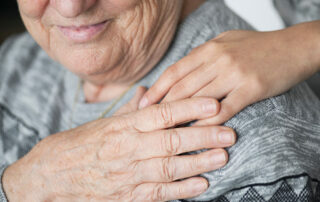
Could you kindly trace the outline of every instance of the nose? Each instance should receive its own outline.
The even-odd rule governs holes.
[[[79,16],[82,13],[88,10],[95,4],[97,0],[54,0],[50,1],[53,7],[64,17],[70,18]]]

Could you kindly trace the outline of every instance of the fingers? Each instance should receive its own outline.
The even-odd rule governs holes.
[[[197,196],[206,191],[208,187],[208,183],[206,179],[199,177],[195,177],[184,180],[170,183],[145,183],[138,186],[135,191],[135,195],[137,196],[136,201],[166,201],[180,199],[184,199],[193,197]]]
[[[138,105],[140,100],[144,94],[147,90],[145,87],[141,86],[139,86],[136,91],[135,96],[125,105],[118,110],[114,115],[114,116],[118,115],[125,114],[138,110]]]
[[[184,78],[179,81],[172,86],[162,101],[163,102],[170,102],[172,101],[190,97],[193,95],[202,88],[205,87],[208,83],[213,81],[215,76],[215,73],[213,65],[202,65],[202,66],[193,71]]]
[[[158,157],[162,157],[171,156],[183,153],[188,152],[194,151],[202,149],[223,148],[231,146],[235,143],[236,139],[236,133],[231,129],[226,127],[216,126],[211,126],[209,127],[196,127],[178,128],[159,131],[144,135],[138,136],[139,140],[143,146],[137,150],[137,158],[142,159],[146,159]]]
[[[219,100],[226,96],[231,90],[233,86],[226,82],[223,78],[219,77],[217,78],[211,82],[195,94],[194,93],[193,97],[211,97]]]
[[[145,132],[168,128],[181,124],[195,120],[208,118],[216,115],[219,111],[219,104],[217,100],[209,98],[189,98],[191,99],[186,99],[169,103],[165,103],[148,107],[142,110],[137,111],[133,116],[128,116],[126,120],[121,120],[121,123],[125,121],[128,126],[140,132]],[[115,127],[112,128],[115,129]]]
[[[168,157],[160,158],[156,158],[140,161],[137,166],[137,173],[139,173],[139,180],[144,183],[149,182],[171,182],[179,179],[183,179],[203,173],[218,169],[222,167],[227,163],[228,159],[228,155],[226,151],[222,149],[213,149],[199,154]]]
[[[221,109],[218,115],[214,117],[207,119],[197,121],[194,125],[195,126],[214,125],[218,125],[222,124],[230,119],[239,112],[247,106],[257,101],[249,96],[250,95],[249,88],[243,88],[243,87],[238,89],[231,92],[221,103]]]
[[[201,66],[201,61],[195,57],[198,57],[197,54],[192,54],[192,51],[189,55],[179,61],[175,64],[170,67],[162,74],[158,80],[146,93],[141,100],[139,105],[139,109],[146,107],[159,102],[165,95],[173,85],[183,78],[193,70],[200,66]]]

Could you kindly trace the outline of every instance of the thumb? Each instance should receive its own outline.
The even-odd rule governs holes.
[[[140,100],[147,90],[147,88],[142,86],[139,86],[136,91],[135,96],[126,104],[119,109],[114,115],[114,116],[126,114],[138,110],[138,107]]]

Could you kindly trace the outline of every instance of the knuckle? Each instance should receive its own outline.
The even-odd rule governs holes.
[[[108,200],[111,201],[133,201],[135,198],[135,194],[133,189],[129,186],[124,186],[118,189],[114,192],[109,195]]]
[[[231,65],[233,67],[238,67],[237,60],[237,59],[233,53],[228,50],[222,50],[221,57],[220,55],[220,60],[225,64]]]
[[[214,53],[221,49],[221,46],[219,42],[217,41],[219,40],[213,40],[206,42],[208,43],[205,47],[206,51],[211,52],[209,53]]]
[[[103,156],[106,156],[106,152],[110,153],[114,155],[118,155],[118,154],[122,153],[123,144],[124,144],[123,140],[123,136],[122,138],[121,135],[116,134],[118,135],[110,135],[106,141],[104,141],[104,143],[101,147],[100,152],[98,154],[99,159],[103,159]]]
[[[237,85],[242,85],[246,83],[247,81],[247,77],[248,77],[243,69],[242,70],[239,66],[235,65],[232,69],[232,73],[229,75],[229,79],[233,81],[233,82],[239,84]]]
[[[160,119],[159,122],[163,124],[165,128],[173,126],[175,123],[173,116],[172,109],[172,105],[169,103],[163,103],[157,106],[157,112],[159,112],[155,115],[160,115],[161,116],[156,116],[158,120],[159,119]]]
[[[176,129],[172,129],[170,130],[166,130],[166,131],[163,135],[163,147],[165,152],[169,155],[171,155],[171,156],[176,154],[179,153],[181,146],[181,138],[179,134]]]
[[[164,74],[167,79],[171,82],[173,82],[178,78],[179,78],[180,73],[181,65],[182,62],[180,60],[179,62],[170,67]]]
[[[152,197],[152,201],[165,201],[166,197],[166,192],[165,185],[163,184],[159,184],[155,185],[155,186],[153,190]]]
[[[164,158],[163,157],[161,168],[161,172],[162,178],[169,182],[171,182],[175,180],[176,167],[172,161],[173,161],[172,158],[168,157]]]
[[[164,75],[167,75],[168,76],[176,73],[179,68],[178,69],[179,63],[176,63],[174,64],[167,69],[164,73]]]
[[[155,94],[154,95],[162,93],[163,89],[162,89],[160,84],[158,83],[156,83],[156,84],[152,86],[148,92],[147,93],[146,92],[144,96],[148,99],[150,100],[151,96],[151,94]]]
[[[138,160],[134,160],[134,161],[130,163],[129,167],[131,168],[129,169],[132,174],[133,181],[136,183],[139,183],[143,181],[143,177],[144,177],[142,173],[144,172],[145,166],[143,162],[144,161]]]
[[[248,82],[247,77],[248,79],[248,72],[246,68],[242,65],[237,60],[234,56],[226,56],[227,58],[225,61],[227,65],[230,69],[229,68],[229,73],[228,77],[235,83],[242,84]]]
[[[126,129],[130,128],[130,126],[132,121],[130,119],[123,115],[120,115],[113,117],[111,121],[106,123],[102,129],[102,134],[107,134],[111,132],[117,132],[117,131]]]
[[[252,84],[250,85],[253,91],[259,94],[263,92],[266,92],[267,89],[265,89],[265,86],[262,78],[258,77],[253,77],[255,78],[252,78],[250,83]]]

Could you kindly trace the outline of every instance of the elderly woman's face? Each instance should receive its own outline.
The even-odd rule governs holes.
[[[133,78],[141,76],[159,61],[167,48],[173,36],[179,17],[182,5],[182,0],[18,0],[21,15],[28,30],[35,39],[40,45],[50,56],[75,73],[92,82],[98,84],[102,84],[108,81],[117,81],[124,82]]]

